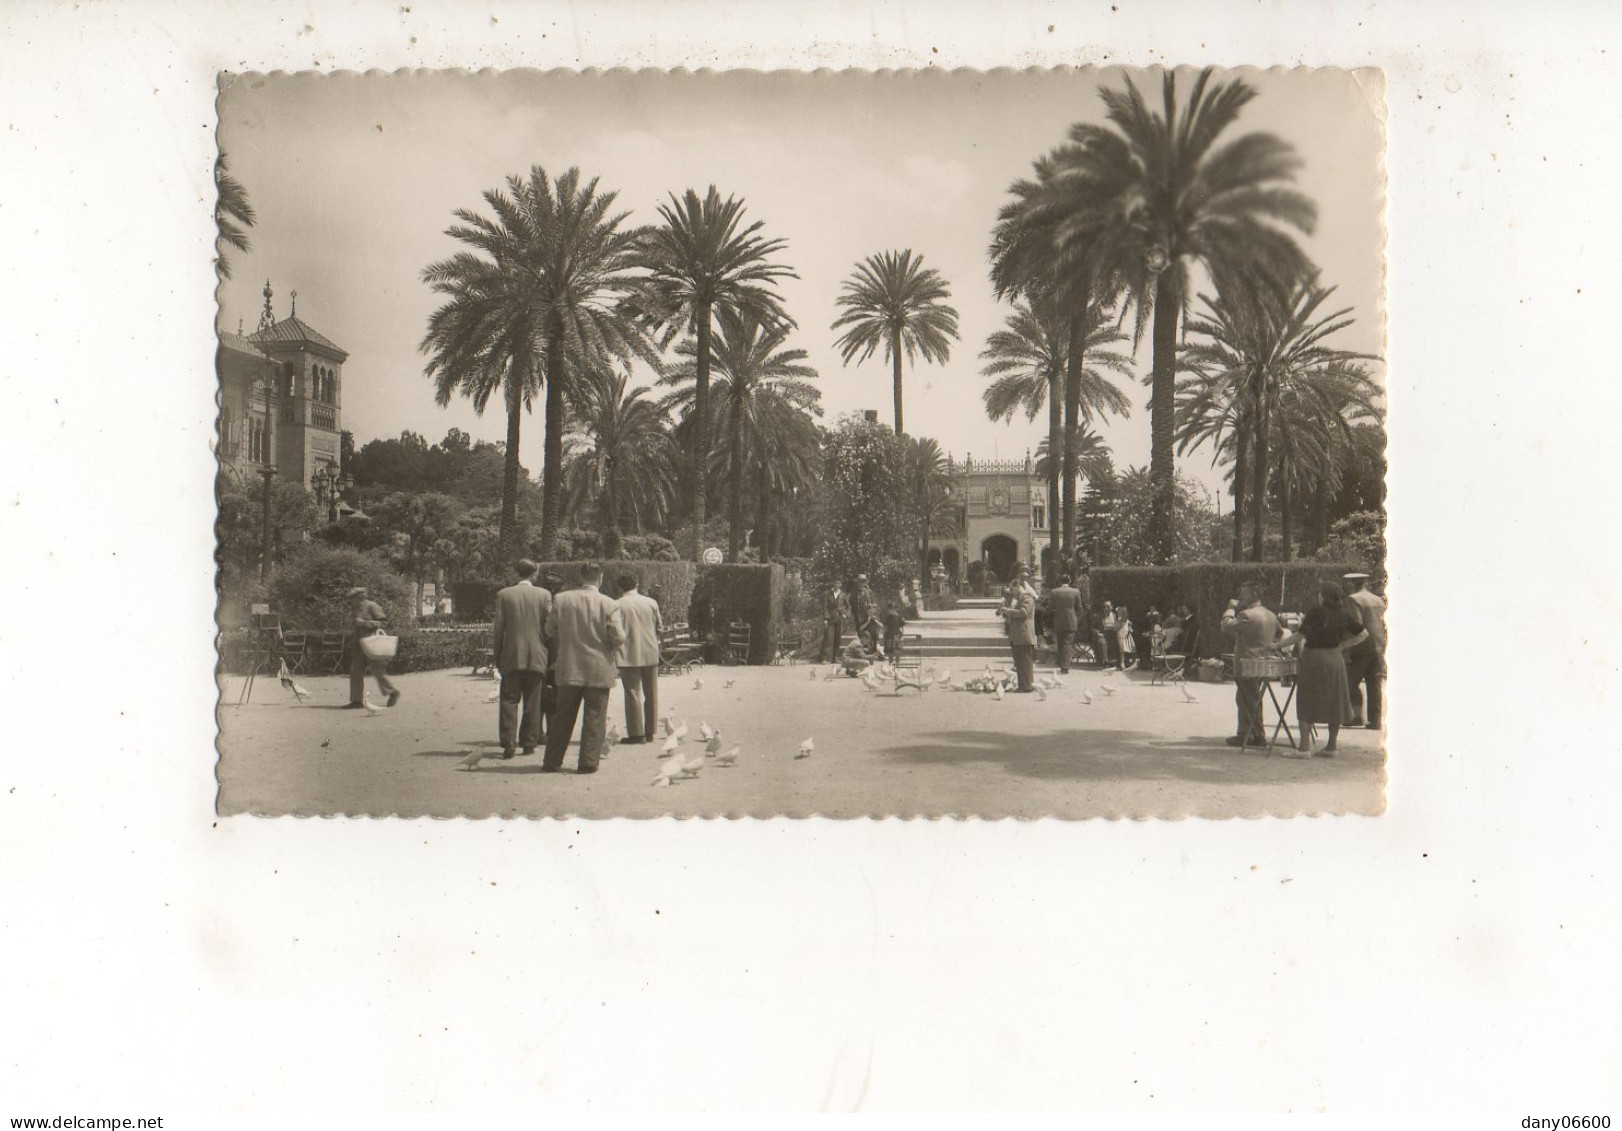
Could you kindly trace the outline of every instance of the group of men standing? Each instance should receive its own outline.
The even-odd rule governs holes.
[[[652,741],[658,709],[657,693],[662,623],[658,602],[639,592],[636,578],[628,573],[617,580],[620,596],[613,599],[601,591],[602,568],[594,562],[580,565],[577,587],[553,593],[533,582],[538,565],[527,559],[516,562],[517,581],[496,594],[492,647],[501,680],[499,726],[500,758],[533,754],[544,739],[542,772],[559,772],[579,718],[581,734],[577,773],[594,774],[606,752],[607,708],[611,687],[618,678],[624,691],[627,739],[631,744]],[[485,754],[478,750],[460,764],[475,770]]]

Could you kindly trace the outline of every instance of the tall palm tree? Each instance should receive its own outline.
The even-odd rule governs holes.
[[[919,355],[927,362],[944,363],[949,359],[950,341],[959,339],[956,310],[946,303],[951,294],[947,283],[937,270],[923,267],[922,257],[908,250],[878,253],[859,263],[844,284],[837,303],[844,311],[832,324],[832,330],[846,329],[836,342],[844,363],[866,361],[881,345],[893,368],[894,426],[896,435],[903,434],[903,351],[908,361]]]
[[[717,335],[711,341],[713,423],[720,425],[725,434],[726,479],[729,486],[729,522],[728,561],[739,561],[743,528],[743,489],[746,471],[747,443],[778,421],[769,415],[778,402],[811,414],[820,415],[820,391],[810,382],[818,376],[801,349],[783,349],[790,328],[781,322],[764,324],[754,311],[722,307],[716,318]],[[696,428],[698,409],[698,345],[692,338],[679,343],[676,352],[684,361],[670,370],[662,381],[679,387],[664,402],[666,409],[684,409]]]
[[[1052,529],[1061,529],[1060,556],[1067,560],[1074,554],[1074,514],[1078,468],[1072,453],[1078,450],[1079,438],[1096,416],[1108,412],[1129,415],[1131,406],[1125,394],[1112,383],[1105,370],[1131,375],[1131,359],[1105,347],[1125,339],[1123,334],[1108,325],[1096,324],[1091,332],[1077,340],[1077,320],[1056,313],[1054,303],[1037,308],[1020,301],[1006,321],[1006,328],[992,334],[980,356],[988,362],[981,372],[994,380],[982,394],[991,420],[1008,419],[1021,407],[1032,420],[1046,403],[1049,411],[1049,433],[1045,442],[1047,449],[1062,452],[1062,458],[1046,468]],[[1058,520],[1062,478],[1065,520]],[[1072,365],[1072,359],[1084,352],[1086,363]],[[1061,387],[1067,420],[1061,425]]]
[[[566,397],[572,373],[637,356],[653,360],[653,350],[621,303],[637,284],[636,230],[622,227],[628,213],[611,213],[616,192],[598,193],[596,178],[584,183],[575,167],[554,180],[537,164],[527,178],[509,177],[506,193],[492,189],[483,196],[495,218],[460,209],[447,235],[476,249],[429,265],[423,279],[450,300],[433,315],[421,348],[431,356],[425,370],[436,383],[436,399],[442,406],[460,390],[480,413],[497,386],[505,388],[508,418],[501,543],[504,555],[519,543],[516,508],[520,408],[528,407],[541,382],[546,387],[540,554],[551,555],[559,522]]]
[[[1225,280],[1255,275],[1284,285],[1307,269],[1307,258],[1287,228],[1310,234],[1316,223],[1316,207],[1308,197],[1289,187],[1301,163],[1293,147],[1272,134],[1254,132],[1217,144],[1257,92],[1242,81],[1212,83],[1210,67],[1197,75],[1185,103],[1179,107],[1175,73],[1163,77],[1161,110],[1152,111],[1130,78],[1124,90],[1100,89],[1110,126],[1073,125],[1057,178],[1080,190],[1084,200],[1062,238],[1085,245],[1090,256],[1120,268],[1140,334],[1152,323],[1150,476],[1153,484],[1153,535],[1157,560],[1168,561],[1173,551],[1171,523],[1174,490],[1175,383],[1179,320],[1188,295],[1191,266],[1199,264],[1221,289]]]
[[[1071,451],[1083,426],[1087,352],[1091,347],[1126,340],[1111,324],[1111,312],[1126,284],[1122,265],[1107,258],[1110,246],[1096,237],[1098,228],[1113,221],[1112,194],[1081,172],[1080,149],[1070,146],[1057,149],[1034,163],[1034,179],[1018,181],[1009,188],[1013,199],[1001,209],[990,249],[992,282],[998,297],[1024,296],[1066,326],[1063,431],[1068,440],[1061,450]],[[1070,561],[1075,555],[1078,467],[1067,461],[1060,470],[1063,486],[1062,520],[1055,527],[1061,531],[1061,556]],[[1050,438],[1050,445],[1060,449],[1060,441]]]
[[[676,494],[677,451],[670,434],[670,420],[646,388],[629,388],[629,375],[623,370],[598,370],[575,382],[569,404],[569,428],[563,440],[566,463],[563,478],[564,512],[583,517],[589,514],[602,535],[602,555],[606,558],[621,557],[620,542],[628,518],[633,533],[662,523]]]
[[[256,226],[256,217],[245,188],[229,170],[227,155],[222,151],[216,163],[215,171],[217,198],[215,214],[219,243],[246,254],[251,248],[246,229]],[[218,275],[227,280],[232,279],[232,269],[228,257],[221,253],[216,260]]]
[[[1235,465],[1243,469],[1239,482],[1248,476],[1253,561],[1263,556],[1268,478],[1274,468],[1271,447],[1279,441],[1281,406],[1296,401],[1294,424],[1308,408],[1322,417],[1354,408],[1361,414],[1371,410],[1377,391],[1362,363],[1377,360],[1370,355],[1329,347],[1325,340],[1354,322],[1350,307],[1319,314],[1335,288],[1321,288],[1311,274],[1284,288],[1258,277],[1220,290],[1216,298],[1201,295],[1202,312],[1187,324],[1188,333],[1203,340],[1187,345],[1185,361],[1193,376],[1185,379],[1184,429],[1194,447],[1200,435],[1219,439],[1231,432]]]
[[[754,434],[746,436],[745,477],[755,488],[757,542],[764,560],[777,553],[784,524],[774,508],[786,502],[790,528],[803,519],[793,504],[819,480],[822,467],[822,443],[820,430],[811,412],[774,397],[765,401]],[[814,410],[820,416],[820,406]]]
[[[784,239],[759,236],[763,221],[744,224],[745,202],[730,196],[723,201],[713,183],[702,201],[693,189],[659,207],[661,223],[642,232],[638,256],[648,275],[632,306],[644,324],[661,332],[660,348],[690,334],[694,338],[695,422],[689,455],[694,526],[694,558],[700,553],[706,513],[710,438],[709,386],[712,357],[712,319],[718,309],[752,313],[761,323],[795,325],[781,309],[781,299],[774,285],[781,279],[798,277],[788,266],[771,260],[787,247]]]

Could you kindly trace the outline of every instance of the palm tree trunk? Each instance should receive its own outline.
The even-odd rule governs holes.
[[[617,467],[615,459],[611,456],[605,462],[604,503],[604,524],[603,535],[600,540],[602,556],[610,561],[624,558],[623,541],[621,531],[621,515],[616,481]]]
[[[710,450],[710,305],[706,303],[698,308],[695,330],[696,341],[693,388],[693,450],[689,454],[693,479],[693,561],[697,561],[704,552],[704,526],[706,494],[709,488]]]
[[[1152,488],[1151,539],[1154,549],[1154,564],[1169,564],[1174,551],[1173,508],[1175,487],[1174,478],[1174,459],[1176,338],[1180,307],[1173,271],[1162,271],[1157,281],[1152,336],[1153,355],[1151,390],[1151,443],[1150,476]]]
[[[739,562],[742,537],[742,447],[743,443],[742,424],[742,411],[735,394],[732,404],[728,426],[730,513],[728,548],[728,562]],[[741,385],[734,376],[733,386],[735,390]]]
[[[539,552],[543,561],[552,559],[561,513],[561,474],[563,465],[564,387],[566,379],[560,334],[548,348],[546,355],[546,389],[542,481],[542,527]]]
[[[509,370],[506,386],[507,414],[507,430],[504,457],[501,511],[498,539],[499,553],[502,561],[507,562],[515,558],[519,540],[517,509],[518,480],[520,463],[519,454],[521,423],[523,374],[516,362]]]
[[[1292,496],[1290,480],[1281,466],[1279,475],[1280,493],[1282,548],[1282,561],[1289,562],[1292,557]]]
[[[1085,314],[1072,321],[1066,355],[1066,367],[1062,453],[1063,506],[1062,531],[1063,556],[1067,562],[1072,561],[1077,550],[1076,535],[1078,516],[1078,476],[1077,449],[1079,442],[1080,383],[1084,356],[1086,322]],[[1083,295],[1083,310],[1088,298]]]
[[[1234,501],[1233,512],[1234,531],[1231,557],[1234,564],[1243,561],[1243,550],[1246,526],[1246,475],[1249,433],[1241,421],[1235,440],[1235,462],[1232,491]]]
[[[1051,566],[1056,570],[1061,559],[1068,561],[1069,530],[1065,530],[1063,544],[1055,535],[1059,533],[1064,504],[1061,500],[1061,453],[1064,449],[1061,396],[1063,381],[1061,373],[1055,371],[1050,377],[1048,394],[1049,410],[1047,491],[1045,514],[1050,546],[1054,550],[1049,559]],[[1050,576],[1048,582],[1051,587],[1054,579]]]
[[[1256,387],[1253,417],[1255,424],[1254,450],[1252,461],[1251,521],[1253,526],[1252,547],[1252,560],[1258,562],[1263,561],[1266,518],[1266,499],[1268,464],[1268,427],[1265,399],[1259,375],[1255,381]]]
[[[895,327],[892,331],[891,350],[893,362],[894,431],[898,436],[903,434],[903,388],[902,336],[900,327]]]

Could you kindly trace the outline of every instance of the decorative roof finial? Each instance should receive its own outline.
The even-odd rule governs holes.
[[[264,306],[259,323],[258,330],[262,332],[267,330],[274,326],[276,320],[273,313],[272,304],[273,291],[270,282],[267,278],[263,292]]]
[[[297,291],[295,290],[290,291],[291,308],[290,311],[290,317],[296,317],[296,305]]]
[[[241,336],[243,332],[243,319],[239,316],[239,322],[237,334]]]

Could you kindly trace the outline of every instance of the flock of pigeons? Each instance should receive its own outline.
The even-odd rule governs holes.
[[[684,751],[689,729],[686,721],[675,723],[672,712],[667,710],[660,720],[662,742],[658,771],[651,781],[653,786],[668,786],[687,779],[697,779],[705,767],[734,768],[742,755],[739,744],[724,750],[720,730],[701,720],[699,736],[702,743]],[[925,691],[935,687],[944,691],[988,694],[999,702],[1017,686],[1017,675],[1010,666],[994,669],[987,663],[980,675],[958,682],[952,672],[938,665],[932,674],[919,673],[916,686]],[[893,665],[880,661],[869,665],[856,676],[868,692],[876,693],[887,683],[899,679]],[[1033,689],[1039,701],[1046,701],[1049,692],[1064,690],[1066,683],[1058,674],[1038,676]],[[302,703],[313,694],[295,681],[283,662],[278,681]],[[809,668],[808,679],[828,681],[845,677],[843,667],[837,666],[824,675],[817,666]],[[813,737],[806,737],[792,757],[797,760],[810,758],[816,749]],[[622,735],[616,722],[610,722],[606,736],[609,748],[619,745]],[[1107,697],[1116,694],[1113,671],[1107,671],[1099,690]],[[371,717],[390,709],[375,703],[365,694],[361,705]],[[1174,682],[1187,705],[1200,702],[1181,680]],[[482,701],[494,705],[500,698],[500,674],[493,673],[497,686]],[[1084,688],[1079,698],[1088,707],[1095,702],[1092,692]],[[701,675],[692,683],[695,691],[704,689]],[[722,687],[732,689],[736,680],[726,679]]]

